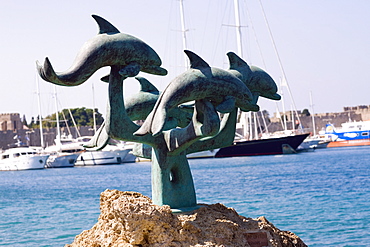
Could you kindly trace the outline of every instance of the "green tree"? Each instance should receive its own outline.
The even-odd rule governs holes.
[[[308,109],[304,109],[301,114],[301,115],[306,116],[310,116],[310,113]]]
[[[27,116],[23,115],[22,122],[23,125],[29,127],[27,123],[26,117]]]
[[[34,117],[32,117],[31,120],[31,121],[29,125],[28,124],[29,128],[34,128],[35,122],[34,121]]]
[[[94,126],[93,109],[88,109],[84,107],[81,108],[65,109],[64,109],[60,112],[58,114],[60,125],[61,127],[65,127],[66,125],[70,126],[74,126],[73,120],[74,120],[77,126]],[[55,113],[51,115],[50,115],[45,118],[45,122],[47,122],[47,125],[43,124],[44,126],[55,127],[56,127],[56,115]],[[95,108],[95,111],[96,125],[101,125],[104,121],[104,120],[101,113],[99,113],[97,108]]]

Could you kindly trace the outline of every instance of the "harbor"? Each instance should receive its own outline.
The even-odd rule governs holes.
[[[368,66],[367,52],[369,35],[361,29],[369,4],[332,3],[276,3],[259,0],[239,1],[136,1],[129,3],[114,1],[79,5],[67,2],[59,5],[8,2],[0,11],[4,25],[1,66],[4,71],[0,112],[0,246],[208,246],[249,247],[367,246],[370,239],[367,233],[370,220],[370,107],[365,89],[367,82],[361,76]]]
[[[329,148],[312,152],[306,152],[295,155],[258,156],[215,159],[198,159],[189,161],[194,178],[195,186],[199,203],[221,203],[236,210],[242,216],[255,218],[263,215],[278,228],[294,232],[309,246],[317,247],[326,246],[366,246],[370,239],[367,233],[370,220],[370,203],[368,199],[370,195],[370,175],[368,167],[370,160],[370,146],[357,147]],[[50,169],[4,172],[0,172],[0,233],[2,237],[1,246],[62,246],[72,242],[76,235],[92,227],[96,222],[99,215],[99,194],[107,189],[117,189],[123,191],[135,191],[151,197],[151,163],[141,162],[122,165],[79,167],[71,169]]]

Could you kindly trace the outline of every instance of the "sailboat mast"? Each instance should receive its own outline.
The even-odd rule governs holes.
[[[312,116],[313,132],[313,136],[316,136],[316,128],[315,121],[314,112],[314,108],[312,96],[312,91],[310,91],[310,103],[312,111],[311,116]]]
[[[236,34],[237,48],[237,52],[238,56],[243,57],[242,36],[240,19],[239,8],[239,2],[238,0],[234,0],[234,14],[235,20]],[[252,128],[252,116],[250,112],[248,113],[248,117],[246,113],[240,111],[241,118],[243,129],[243,135],[246,136],[246,133],[250,132],[249,133],[248,139],[253,139]],[[248,121],[249,123],[249,128],[248,125]],[[246,120],[249,119],[249,121]]]
[[[241,58],[242,56],[242,50],[243,52],[242,45],[242,37],[240,21],[239,6],[239,2],[238,0],[234,0],[234,6],[235,18],[236,30],[237,46],[238,54]]]
[[[185,22],[184,11],[183,0],[180,0],[180,12],[181,24],[181,28],[183,44],[183,49],[186,50],[187,48],[187,42],[186,35],[187,29],[185,27]],[[184,61],[185,69],[189,68],[189,62],[187,57],[185,55],[184,57]]]
[[[39,125],[40,131],[40,142],[41,148],[44,148],[44,144],[42,122],[41,105],[40,96],[39,83],[38,76],[36,76],[37,95],[38,101],[39,120],[40,127]]]
[[[96,132],[96,120],[95,105],[95,99],[94,86],[94,82],[92,82],[92,94],[93,98],[92,96],[93,100],[93,125],[94,135]]]
[[[57,136],[56,140],[57,142],[56,144],[58,148],[61,148],[61,136],[59,120],[58,110],[57,95],[56,87],[54,84],[54,96],[56,112],[56,116],[57,130]]]

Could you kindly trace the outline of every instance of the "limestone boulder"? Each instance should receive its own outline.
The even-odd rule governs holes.
[[[101,213],[97,223],[89,230],[84,231],[75,237],[74,243],[65,245],[68,247],[99,247],[147,247],[167,246],[171,247],[194,246],[199,247],[203,246],[238,247],[243,246],[260,247],[264,246],[275,247],[290,246],[301,247],[306,246],[300,238],[290,231],[281,231],[263,217],[254,219],[241,216],[233,209],[220,204],[204,205],[193,211],[185,213],[173,213],[169,207],[153,205],[151,199],[137,192],[124,192],[116,190],[107,190],[101,193],[100,206]]]

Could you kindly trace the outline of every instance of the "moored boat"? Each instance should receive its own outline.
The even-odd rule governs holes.
[[[15,148],[12,148],[4,151],[0,156],[0,171],[13,170],[18,170],[39,169],[43,169],[49,156],[44,154],[37,153],[35,149],[28,147],[19,147]]]
[[[226,147],[222,148],[217,152],[215,156],[216,158],[229,157],[245,156],[268,155],[275,155],[280,154],[295,153],[299,145],[306,139],[309,134],[299,134],[288,136],[264,139],[234,142],[233,145]]]
[[[57,136],[55,140],[55,145],[45,148],[45,152],[49,153],[50,157],[48,158],[46,166],[48,168],[52,168],[73,167],[77,159],[81,152],[85,150],[82,144],[78,143],[70,136],[62,135],[61,137]]]
[[[327,147],[338,147],[359,146],[363,146],[370,145],[370,121],[355,121],[351,122],[342,123],[341,128],[336,128],[331,124],[326,124],[325,135],[332,140]]]
[[[75,163],[76,166],[86,166],[99,165],[116,164],[120,164],[124,162],[125,158],[130,150],[121,149],[123,150],[116,149],[118,150],[105,151],[107,150],[101,151],[86,151],[81,153],[77,159]]]
[[[126,147],[124,143],[111,139],[108,144],[104,149],[98,151],[94,150],[86,150],[80,153],[75,163],[75,166],[87,166],[100,165],[119,164],[129,162],[133,162],[136,160],[127,159],[128,155],[132,148]],[[83,137],[77,138],[77,142],[82,146],[86,144],[91,140],[92,136],[85,136]]]

